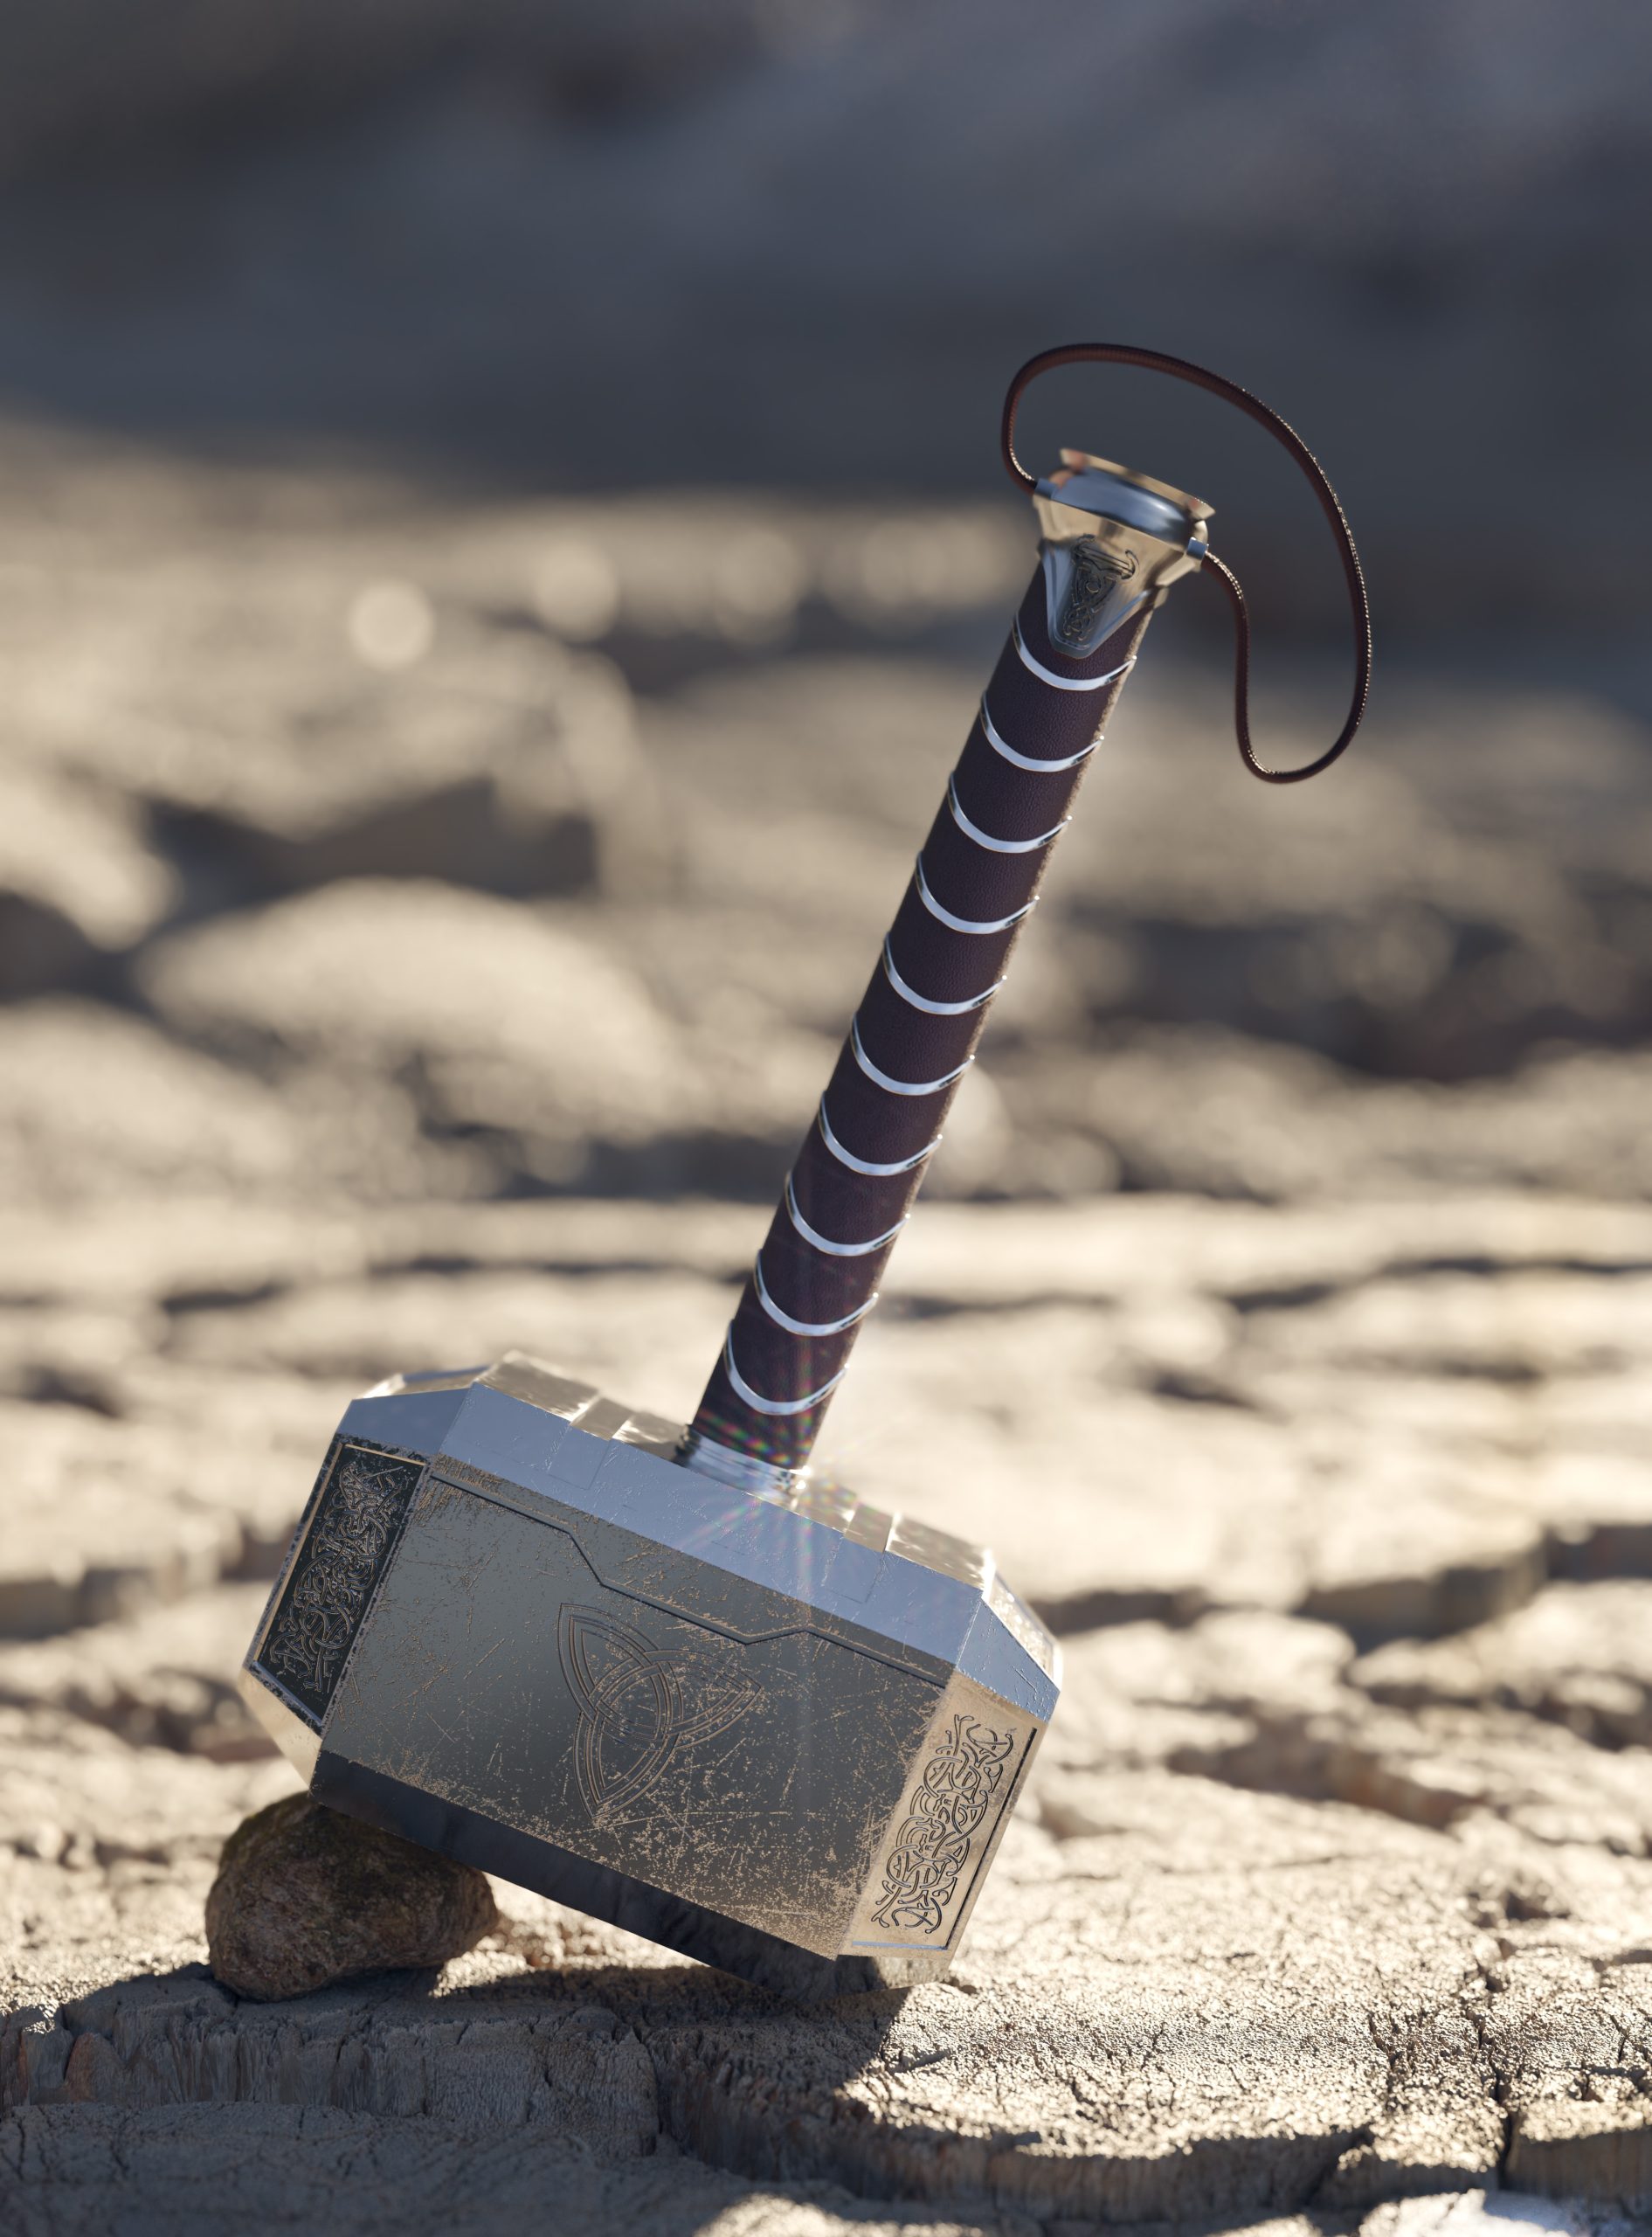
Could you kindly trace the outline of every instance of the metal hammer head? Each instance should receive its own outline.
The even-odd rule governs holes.
[[[805,1485],[777,1496],[730,1487],[678,1465],[681,1430],[514,1353],[489,1368],[392,1378],[346,1410],[241,1675],[247,1702],[322,1801],[704,1961],[795,1995],[908,1984],[944,1972],[1057,1695],[1054,1642],[999,1580],[990,1556],[945,1534],[867,1508],[847,1492]]]

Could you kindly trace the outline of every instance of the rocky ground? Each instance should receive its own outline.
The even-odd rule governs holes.
[[[388,1975],[282,2005],[242,2004],[205,1970],[202,1904],[227,1832],[294,1782],[240,1713],[230,1680],[340,1403],[385,1370],[529,1348],[667,1413],[691,1410],[729,1301],[963,727],[1026,547],[996,511],[945,510],[933,536],[897,510],[688,497],[480,513],[364,482],[285,481],[16,444],[1,526],[0,1406],[10,1493],[0,1551],[0,1892],[5,1956],[0,2182],[8,2229],[460,2231],[494,2226],[783,2237],[923,2228],[1072,2237],[1095,2224],[1390,2237],[1627,2227],[1652,2211],[1652,1221],[1645,1122],[1652,1001],[1652,762],[1640,726],[1600,701],[1401,676],[1347,768],[1297,798],[1246,786],[1222,733],[1220,693],[1151,641],[833,1424],[826,1462],[875,1498],[985,1537],[1066,1638],[1068,1689],[1034,1784],[950,1981],[807,2015],[501,1886],[499,1929],[441,1975]],[[1331,692],[1305,672],[1277,711],[1286,751],[1305,746]]]

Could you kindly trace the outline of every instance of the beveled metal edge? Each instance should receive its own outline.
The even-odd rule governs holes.
[[[570,1504],[556,1506],[503,1480],[469,1481],[478,1472],[450,1462],[433,1465],[425,1488],[438,1497],[470,1496],[563,1536],[596,1589],[636,1606],[687,1624],[739,1646],[754,1645],[785,1635],[803,1635],[882,1664],[907,1678],[942,1691],[959,1666],[957,1656],[935,1652],[805,1598],[764,1580],[743,1576],[785,1603],[756,1629],[730,1623],[625,1577],[597,1559],[582,1527],[607,1520]],[[742,1576],[715,1561],[701,1541],[681,1546],[622,1522],[618,1526],[657,1554],[660,1549]],[[744,1493],[757,1504],[786,1513],[793,1522],[815,1522],[785,1501]]]
[[[432,1460],[437,1472],[461,1483],[478,1472],[531,1513],[548,1498],[576,1520],[586,1515],[709,1562],[871,1642],[881,1638],[897,1650],[964,1669],[977,1683],[1047,1721],[1060,1688],[986,1601],[995,1565],[987,1562],[978,1584],[967,1583],[895,1548],[875,1552],[833,1526],[652,1451],[538,1414],[529,1402],[478,1382],[467,1396]],[[343,1437],[389,1444],[388,1434],[375,1435],[375,1414],[398,1402],[391,1396],[353,1401],[339,1427]]]
[[[303,1716],[273,1682],[249,1659],[237,1674],[237,1689],[252,1715],[308,1784],[313,1776],[321,1747],[321,1733]]]

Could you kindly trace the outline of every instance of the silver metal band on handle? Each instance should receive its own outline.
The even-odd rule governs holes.
[[[1056,773],[1076,767],[1092,754],[1102,741],[1101,734],[1075,754],[1061,758],[1047,759],[1026,755],[1010,746],[995,727],[984,696],[979,710],[983,731],[989,745],[999,755],[1017,768],[1036,773]]]
[[[999,854],[1015,855],[1034,852],[1053,841],[1073,819],[1067,815],[1040,835],[1025,840],[1006,840],[989,835],[971,821],[957,800],[955,775],[949,779],[947,803],[955,822],[968,838],[984,848]]]
[[[873,1162],[861,1159],[851,1153],[840,1142],[831,1127],[823,1097],[818,1113],[818,1121],[823,1139],[829,1153],[847,1168],[867,1177],[880,1179],[893,1177],[913,1170],[933,1153],[943,1138],[938,1134],[921,1150],[906,1159],[886,1163]]]
[[[916,864],[916,884],[920,900],[931,915],[950,929],[965,934],[984,935],[1005,931],[1023,919],[1037,904],[1036,895],[1020,908],[998,920],[970,920],[953,914],[936,899],[927,884],[921,855]]]
[[[882,1234],[867,1241],[847,1243],[836,1242],[821,1235],[805,1220],[797,1205],[791,1179],[788,1176],[785,1189],[785,1203],[792,1225],[804,1241],[826,1255],[841,1257],[854,1257],[870,1254],[892,1241],[906,1224],[909,1215],[903,1216]]]
[[[718,1482],[769,1503],[778,1503],[791,1495],[802,1479],[802,1471],[740,1451],[696,1429],[688,1430],[678,1457],[688,1467]]]
[[[776,1304],[767,1288],[759,1255],[754,1264],[754,1280],[758,1302],[769,1318],[788,1333],[807,1338],[829,1336],[840,1333],[854,1326],[874,1307],[878,1301],[879,1292],[875,1291],[856,1309],[842,1318],[825,1323],[808,1323],[791,1317]]]
[[[850,1043],[856,1063],[865,1076],[888,1092],[908,1098],[923,1097],[940,1091],[959,1079],[973,1063],[973,1056],[966,1057],[962,1063],[937,1078],[925,1082],[902,1081],[882,1071],[867,1056],[861,1041],[857,1016],[851,1020]]]
[[[958,1002],[939,1002],[920,995],[902,977],[893,959],[890,940],[886,937],[883,950],[883,961],[886,975],[896,994],[912,1007],[929,1015],[943,1016],[962,1015],[983,1006],[1000,989],[1005,981],[1001,977],[980,993]]]
[[[847,1370],[847,1364],[816,1391],[796,1401],[777,1402],[761,1396],[742,1375],[734,1359],[731,1329],[725,1340],[724,1365],[730,1383],[741,1399],[757,1412],[772,1416],[789,1416],[804,1413],[822,1402],[835,1388]]]
[[[1021,632],[1018,615],[1013,626],[1013,640],[1015,649],[1024,667],[1039,680],[1052,688],[1068,692],[1089,693],[1097,690],[1123,675],[1134,664],[1135,655],[1131,656],[1113,670],[1095,678],[1070,678],[1060,676],[1037,661],[1026,649]]]

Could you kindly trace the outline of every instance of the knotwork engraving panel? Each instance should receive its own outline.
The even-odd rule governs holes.
[[[256,1660],[320,1726],[377,1580],[382,1574],[423,1471],[421,1463],[367,1447],[342,1445]]]
[[[557,1649],[563,1677],[580,1707],[573,1756],[579,1794],[594,1825],[605,1830],[620,1823],[631,1807],[643,1802],[680,1750],[726,1732],[758,1703],[757,1688],[750,1683],[697,1670],[687,1657],[665,1653],[638,1630],[601,1608],[564,1603],[558,1615]]]
[[[992,1818],[1007,1776],[1015,1740],[1014,1728],[997,1729],[964,1713],[952,1714],[947,1730],[928,1762],[904,1820],[883,1863],[881,1882],[871,1915],[873,1924],[893,1934],[938,1937],[981,1829]]]

